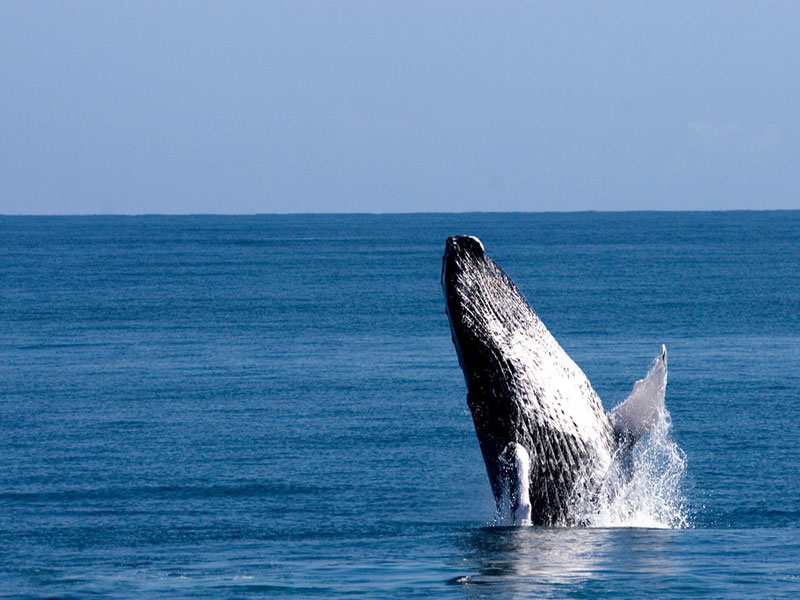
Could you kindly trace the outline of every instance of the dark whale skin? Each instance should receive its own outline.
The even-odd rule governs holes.
[[[443,262],[441,280],[453,341],[467,386],[467,399],[495,500],[499,510],[506,497],[513,512],[525,504],[525,521],[535,525],[573,525],[579,520],[581,511],[591,502],[613,463],[620,436],[615,433],[612,421],[585,375],[554,339],[513,282],[485,251],[481,242],[472,236],[457,236],[447,239]],[[515,496],[514,490],[524,490],[526,497]]]

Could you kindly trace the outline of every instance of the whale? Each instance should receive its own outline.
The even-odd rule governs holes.
[[[585,374],[556,341],[511,279],[486,252],[482,242],[475,236],[454,236],[447,239],[442,262],[441,281],[452,339],[467,388],[467,400],[497,509],[512,525],[571,526],[585,524],[587,515],[630,480],[634,467],[633,448],[663,418],[668,356],[664,344],[644,378],[635,382],[629,396],[615,409],[607,412]]]

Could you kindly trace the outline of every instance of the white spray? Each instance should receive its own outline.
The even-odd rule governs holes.
[[[600,494],[591,504],[582,507],[581,522],[593,527],[633,527],[680,528],[688,526],[688,513],[681,486],[686,465],[686,456],[671,437],[671,420],[665,405],[665,393],[667,381],[666,347],[662,346],[661,353],[653,362],[645,378],[636,382],[628,398],[611,412],[611,417],[616,429],[639,439],[633,448],[631,479],[617,477],[611,472]]]
[[[682,483],[686,465],[686,456],[670,436],[671,422],[668,412],[663,410],[655,426],[634,448],[634,466],[632,479],[617,489],[615,494],[606,496],[591,513],[585,515],[585,522],[591,527],[627,527],[684,528],[689,526],[688,510],[682,488]]]

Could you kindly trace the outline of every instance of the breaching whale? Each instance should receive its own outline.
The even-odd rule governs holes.
[[[636,382],[628,398],[608,414],[584,373],[558,344],[507,274],[488,256],[480,240],[469,235],[447,238],[441,278],[452,338],[467,385],[467,399],[498,511],[508,511],[514,524],[555,525],[579,525],[588,509],[610,495],[631,476],[633,445],[657,423],[663,412],[667,370],[666,350],[663,344],[646,377]]]

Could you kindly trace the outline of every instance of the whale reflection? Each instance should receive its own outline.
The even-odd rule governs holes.
[[[678,532],[671,530],[624,528],[603,529],[583,528],[487,527],[468,531],[460,540],[465,555],[462,564],[470,572],[450,580],[452,585],[463,585],[470,598],[508,598],[560,596],[580,594],[582,590],[591,594],[602,593],[606,586],[621,574],[632,573],[657,573],[663,576],[668,571],[681,569],[678,565],[670,563],[663,551]]]

